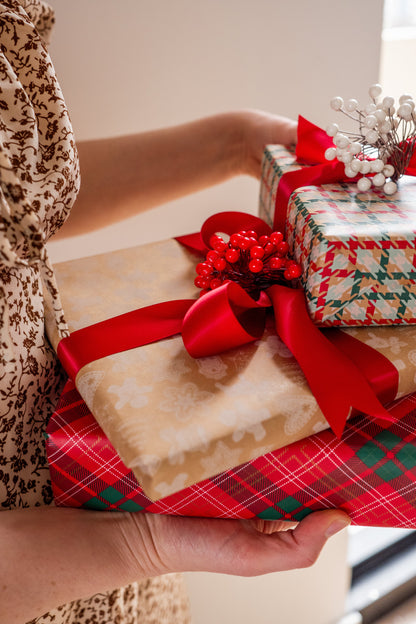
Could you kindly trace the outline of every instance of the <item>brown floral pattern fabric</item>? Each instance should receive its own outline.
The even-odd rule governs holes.
[[[78,192],[79,184],[79,169],[75,143],[67,109],[46,48],[54,19],[52,9],[40,0],[0,0],[0,510],[45,505],[53,502],[43,438],[46,423],[56,403],[65,380],[62,369],[44,334],[44,304],[46,299],[54,314],[58,333],[65,335],[66,327],[52,268],[47,257],[46,242],[65,220]],[[189,621],[187,602],[180,575],[169,575],[63,606],[33,621],[39,623],[72,624],[115,623],[120,624],[159,623],[182,624]]]

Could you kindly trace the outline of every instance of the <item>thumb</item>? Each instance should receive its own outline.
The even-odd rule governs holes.
[[[315,562],[327,540],[338,532],[347,527],[352,522],[347,514],[339,510],[329,510],[325,511],[314,512],[303,519],[291,533],[293,540],[296,544],[295,550],[299,559],[299,567],[306,567],[311,565]]]

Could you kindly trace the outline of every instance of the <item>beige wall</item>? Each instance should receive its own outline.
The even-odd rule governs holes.
[[[57,26],[51,51],[79,139],[132,132],[176,123],[231,108],[254,107],[294,116],[300,113],[322,126],[334,118],[328,103],[333,94],[366,99],[369,84],[378,80],[382,5],[382,0],[294,0],[152,0],[50,0],[57,13]],[[331,540],[316,567],[310,570],[276,574],[256,579],[243,579],[204,574],[188,575],[195,624],[231,622],[268,624],[284,622],[316,624],[333,624],[341,613],[348,580],[346,561],[346,533]],[[128,222],[98,233],[48,245],[54,261],[132,245],[197,229],[205,217],[216,211],[233,209],[257,212],[258,182],[240,178],[213,189],[159,208]]]
[[[322,126],[335,117],[328,104],[331,97],[338,94],[366,99],[368,86],[378,79],[381,23],[383,0],[313,0],[208,0],[69,0],[50,0],[56,11],[57,23],[51,51],[70,110],[78,139],[132,132],[176,123],[232,108],[255,107],[296,117],[300,113]],[[51,255],[57,259],[122,247],[194,230],[200,225],[202,217],[217,211],[235,209],[256,212],[258,188],[256,180],[240,178],[194,196],[174,202],[168,211],[159,208],[134,220],[126,227],[122,225],[103,232],[101,237],[89,236],[51,247]]]

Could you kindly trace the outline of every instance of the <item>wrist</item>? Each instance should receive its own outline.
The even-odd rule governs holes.
[[[223,134],[227,139],[227,165],[229,169],[229,177],[248,174],[249,170],[248,162],[250,158],[250,138],[254,121],[254,116],[252,111],[248,110],[240,110],[227,113],[225,122],[227,131]]]

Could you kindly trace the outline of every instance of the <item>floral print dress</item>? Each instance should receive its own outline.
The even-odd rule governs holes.
[[[46,48],[53,23],[53,10],[41,0],[8,0],[0,3],[0,501],[2,510],[53,504],[43,437],[46,422],[56,403],[65,380],[62,369],[44,334],[44,303],[53,311],[58,331],[64,336],[66,328],[52,269],[47,256],[46,242],[65,220],[78,192],[80,176],[75,143],[67,109]],[[186,599],[180,575],[167,575],[63,606],[33,621],[72,624],[98,623],[102,624],[179,623],[189,622]]]

